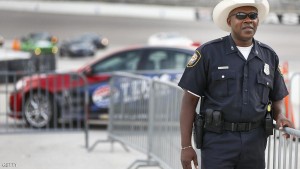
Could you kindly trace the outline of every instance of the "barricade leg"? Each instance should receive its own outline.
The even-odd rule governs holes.
[[[89,149],[88,147],[88,152],[94,151],[92,150],[100,143],[111,143],[111,151],[112,153],[114,149],[113,146],[114,143],[117,142],[123,147],[126,152],[129,152],[130,151],[124,143],[120,141],[109,137],[108,139],[104,140],[99,140],[95,141],[95,142]]]

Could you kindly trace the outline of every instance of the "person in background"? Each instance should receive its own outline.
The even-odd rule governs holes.
[[[195,115],[195,109],[200,98],[202,99],[200,113],[203,117],[204,122],[203,129],[204,131],[201,148],[201,161],[203,169],[265,169],[265,151],[268,134],[266,130],[266,117],[268,104],[272,102],[272,116],[279,127],[289,127],[294,128],[293,124],[282,114],[282,110],[283,98],[289,94],[279,68],[279,58],[272,48],[254,38],[258,25],[267,17],[269,10],[269,4],[267,0],[223,0],[216,5],[213,11],[213,20],[216,25],[223,30],[231,33],[227,36],[213,40],[202,45],[197,49],[188,63],[181,79],[178,85],[184,90],[180,115],[181,143],[182,147],[181,154],[181,161],[183,169],[192,169],[193,162],[196,168],[198,165],[196,153],[192,146],[191,140]]]

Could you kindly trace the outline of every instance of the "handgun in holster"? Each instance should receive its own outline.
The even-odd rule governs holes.
[[[200,109],[199,113],[195,112],[195,116],[193,126],[193,135],[195,144],[197,149],[201,149],[203,144],[204,127],[204,118],[201,112],[201,107],[203,107],[204,97],[201,97]]]
[[[272,116],[273,118],[272,102],[269,102],[267,106],[267,110],[265,118],[265,129],[267,136],[273,135],[274,126],[273,125],[273,120]]]

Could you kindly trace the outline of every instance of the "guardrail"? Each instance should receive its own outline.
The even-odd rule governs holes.
[[[115,73],[111,79],[110,85],[111,89],[110,106],[108,128],[108,140],[97,140],[89,149],[89,151],[93,150],[98,143],[105,142],[109,142],[113,143],[118,142],[128,151],[127,146],[131,147],[146,154],[148,159],[138,159],[131,164],[127,169],[148,166],[157,166],[166,169],[181,169],[180,158],[180,150],[181,152],[180,139],[179,115],[183,91],[174,83],[155,80],[142,76],[126,73]],[[268,169],[278,169],[284,166],[289,166],[289,169],[297,169],[299,159],[298,152],[298,148],[299,130],[285,128],[278,133],[276,129],[274,136],[269,138],[266,153],[266,160]],[[283,131],[292,135],[290,140],[284,139],[282,135]],[[288,152],[289,155],[285,156],[282,152]]]

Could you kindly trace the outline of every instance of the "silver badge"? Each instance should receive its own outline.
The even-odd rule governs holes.
[[[264,68],[264,72],[266,75],[270,75],[270,70],[269,65],[265,63]]]

